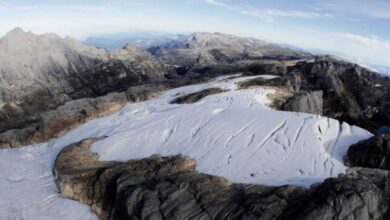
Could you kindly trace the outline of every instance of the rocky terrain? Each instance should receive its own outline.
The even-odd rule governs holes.
[[[148,49],[153,53],[153,55],[163,60],[168,64],[194,68],[198,68],[216,65],[225,65],[238,64],[262,60],[295,60],[313,57],[310,54],[293,50],[259,40],[250,38],[242,38],[231,35],[216,33],[194,33],[185,40],[177,40],[175,46],[171,43],[167,46],[162,45]]]
[[[251,86],[272,86],[283,87],[295,94],[284,102],[281,102],[278,108],[284,110],[302,112],[308,112],[323,115],[363,127],[375,133],[381,127],[390,124],[390,114],[389,110],[390,100],[390,78],[371,71],[354,64],[334,59],[330,57],[320,57],[313,60],[298,62],[296,65],[288,66],[286,70],[278,73],[283,77],[271,80],[253,79],[252,81],[243,83],[241,87],[245,88]]]
[[[115,34],[109,34],[94,36],[89,37],[83,41],[83,44],[100,48],[103,48],[111,51],[122,48],[124,44],[125,45],[129,43],[136,44],[142,48],[147,49],[153,47],[162,45],[167,46],[171,45],[174,46],[178,40],[185,40],[188,36],[184,34],[173,34],[158,32],[152,32],[144,31],[142,32],[123,33]]]
[[[349,166],[357,166],[390,170],[390,133],[383,133],[385,134],[380,134],[367,140],[355,144],[350,147],[345,158],[345,163]]]
[[[37,35],[16,28],[0,39],[0,148],[13,148],[0,150],[0,199],[0,218],[13,219],[112,219],[376,219],[389,219],[389,134],[386,129],[390,126],[390,78],[379,74],[352,63],[325,56],[318,56],[286,48],[259,40],[217,33],[195,33],[188,36],[161,42],[149,48],[127,43],[123,48],[110,51],[83,45],[70,38],[62,38],[54,34]],[[70,198],[90,206],[94,214],[87,207],[63,197]],[[30,190],[31,186],[37,186],[37,191]]]
[[[56,182],[61,193],[73,199],[90,205],[100,219],[252,219],[387,219],[390,205],[388,183],[389,185],[389,171],[361,168],[352,168],[344,175],[326,180],[320,184],[314,185],[309,189],[297,186],[289,185],[278,187],[232,183],[223,178],[200,173],[195,171],[196,161],[187,157],[164,157],[156,156],[140,160],[131,160],[126,162],[98,161],[98,155],[90,151],[90,145],[97,140],[89,139],[63,149],[58,156],[55,167]]]
[[[131,86],[135,86],[161,80],[168,71],[147,52],[133,46],[128,46],[121,50],[111,53],[91,47],[84,46],[70,38],[62,39],[54,34],[37,35],[15,28],[0,40],[0,121],[0,133],[12,129],[19,129],[36,126],[40,119],[40,114],[47,111],[53,110],[71,100],[83,98],[91,98],[105,95],[111,92],[121,92],[127,90]]]

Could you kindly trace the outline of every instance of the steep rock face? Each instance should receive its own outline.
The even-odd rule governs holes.
[[[351,146],[349,149],[345,158],[346,165],[351,166],[357,166],[374,168],[390,170],[390,133],[385,133],[383,134],[377,135],[367,140],[365,140]]]
[[[282,108],[285,110],[289,111],[298,112],[303,112],[321,115],[323,114],[323,93],[322,89],[317,91],[311,91],[304,93],[302,93],[294,94],[292,98],[291,98],[286,102]]]
[[[311,62],[302,62],[288,68],[288,75],[294,75],[300,78],[299,90],[308,91],[319,90],[323,90],[323,111],[324,115],[361,126],[372,131],[376,131],[381,126],[390,124],[390,78],[386,77],[363,68],[355,64],[341,61],[328,57],[321,57]]]
[[[337,178],[331,178],[309,189],[296,186],[269,187],[260,185],[234,184],[222,178],[195,172],[195,161],[186,157],[161,157],[157,156],[141,160],[133,160],[126,162],[109,162],[99,161],[98,156],[89,151],[89,146],[98,139],[88,139],[63,149],[57,158],[55,168],[56,183],[61,193],[68,197],[90,205],[100,219],[181,219],[185,218],[208,219],[343,219],[386,219],[389,206],[389,191],[387,185],[389,181],[389,171],[374,170],[358,168],[349,170],[346,175],[342,175]]]
[[[0,131],[3,131],[21,126],[27,122],[36,121],[37,112],[42,112],[56,107],[71,99],[66,95],[66,91],[72,91],[72,86],[67,79],[76,74],[85,71],[105,59],[105,51],[81,45],[75,40],[68,38],[63,39],[54,34],[36,35],[30,32],[24,32],[21,28],[16,28],[0,39]]]
[[[389,189],[387,184],[389,184],[389,171],[376,170],[361,168],[349,169],[346,175],[341,175],[337,178],[331,178],[326,180],[322,183],[314,186],[309,190],[309,196],[303,198],[299,203],[292,206],[287,216],[293,216],[293,219],[318,219],[322,220],[329,219],[385,219],[389,218]]]
[[[125,92],[129,87],[159,81],[165,80],[164,74],[169,73],[168,69],[148,52],[135,46],[129,45],[122,49],[109,53],[103,50],[92,47],[85,46],[70,38],[61,38],[54,34],[36,35],[30,32],[24,32],[21,28],[16,28],[0,39],[0,133],[12,129],[22,129],[33,126],[39,123],[41,113],[55,109],[71,100],[83,98],[102,96],[112,92]]]
[[[0,87],[9,90],[20,90],[25,92],[29,92],[37,85],[49,87],[69,87],[72,85],[67,85],[63,78],[68,75],[84,71],[93,66],[105,58],[105,51],[91,47],[84,46],[80,44],[75,40],[68,38],[63,39],[54,34],[36,35],[30,32],[24,32],[21,28],[16,28],[0,39],[0,79]],[[5,103],[10,100],[0,99]]]
[[[286,71],[279,71],[281,77],[273,79],[254,79],[240,84],[240,88],[247,88],[253,86],[274,86],[287,89],[292,93],[292,97],[281,104],[278,108],[283,110],[314,113],[323,115],[353,124],[357,125],[373,132],[377,132],[381,127],[384,128],[390,124],[390,78],[371,71],[354,64],[338,60],[326,56],[300,62],[286,66]]]

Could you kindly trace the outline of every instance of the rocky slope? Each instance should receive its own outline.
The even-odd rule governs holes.
[[[389,217],[389,190],[386,186],[389,182],[389,171],[383,171],[357,168],[348,170],[347,175],[341,175],[337,178],[328,179],[324,182],[313,186],[309,189],[292,185],[288,186],[274,187],[260,185],[234,184],[220,177],[203,174],[195,171],[196,161],[186,157],[161,157],[157,156],[140,160],[132,160],[125,162],[98,161],[98,155],[90,152],[89,147],[95,140],[85,140],[68,147],[61,151],[56,161],[55,170],[56,182],[61,193],[71,198],[91,206],[93,211],[102,219],[185,219],[189,218],[202,219],[369,219],[385,219]]]
[[[300,78],[300,85],[299,89],[304,91],[323,90],[323,106],[322,110],[324,115],[354,124],[365,128],[374,132],[378,130],[381,126],[390,124],[390,78],[368,70],[357,65],[325,57],[312,62],[303,62],[288,68],[289,75]]]
[[[217,65],[228,65],[257,60],[269,59],[278,60],[290,60],[308,58],[313,57],[310,54],[285,48],[259,40],[250,38],[243,38],[225,34],[217,33],[194,33],[187,38],[189,39],[177,41],[176,46],[172,46],[172,42],[168,47],[161,46],[152,48],[149,50],[157,57],[172,65],[186,66],[194,68],[195,67],[201,67]]]
[[[354,64],[338,60],[325,56],[306,61],[298,62],[294,65],[287,66],[285,71],[276,71],[276,74],[280,74],[280,78],[269,80],[254,79],[248,82],[242,83],[241,87],[246,88],[252,86],[275,86],[286,89],[292,93],[289,99],[281,102],[278,108],[283,110],[314,113],[323,115],[360,126],[373,132],[377,132],[381,127],[390,125],[390,78],[371,71]]]
[[[385,134],[380,134],[367,140],[359,142],[359,143],[352,145],[349,149],[345,158],[345,161],[348,166],[357,166],[390,170],[390,133],[383,133]]]
[[[41,113],[54,110],[72,100],[84,98],[92,98],[106,95],[112,92],[125,92],[129,87],[164,81],[165,77],[169,72],[165,66],[145,50],[132,45],[128,45],[122,49],[109,53],[103,50],[85,46],[70,38],[61,38],[54,34],[36,35],[30,32],[25,32],[19,28],[11,31],[0,40],[0,136],[15,136],[21,139],[34,130],[39,129],[39,124],[45,116]],[[0,138],[2,143],[7,142],[4,138]],[[80,113],[82,108],[78,106]],[[37,140],[44,140],[39,138]]]
[[[175,45],[175,42],[182,39],[186,39],[188,36],[184,34],[171,34],[155,32],[133,32],[131,33],[127,33],[111,34],[96,36],[88,37],[83,43],[90,46],[94,46],[100,48],[104,48],[111,51],[122,48],[124,44],[125,45],[129,43],[138,45],[140,47],[146,49],[152,47],[164,45],[169,47],[170,44]]]

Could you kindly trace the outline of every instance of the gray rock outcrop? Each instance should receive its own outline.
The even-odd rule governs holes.
[[[328,117],[335,118],[364,128],[373,132],[375,132],[382,126],[390,124],[390,78],[371,71],[354,64],[338,60],[328,57],[320,57],[311,62],[307,61],[301,62],[296,65],[288,67],[288,71],[287,75],[293,75],[300,78],[299,91],[310,91],[323,90],[323,114]]]
[[[283,110],[297,112],[302,112],[320,115],[324,114],[323,113],[323,93],[322,89],[317,91],[311,91],[304,93],[305,92],[295,94],[289,99],[284,104],[282,108]]]
[[[164,80],[164,75],[170,73],[164,65],[145,50],[132,45],[129,45],[122,49],[109,53],[103,50],[83,45],[71,38],[62,38],[54,34],[36,35],[30,32],[25,32],[19,28],[11,31],[0,40],[0,133],[12,129],[22,129],[38,123],[40,114],[47,111],[53,110],[71,100],[86,98],[92,98],[105,95],[112,92],[125,92],[129,87]]]
[[[365,140],[351,146],[349,149],[345,158],[345,162],[347,166],[355,166],[375,168],[382,169],[390,170],[390,133],[386,133],[377,135],[367,140]]]
[[[225,91],[219,88],[207,88],[209,89],[205,89],[198,92],[193,93],[180,96],[171,101],[171,104],[186,104],[198,102],[198,101],[207,96],[224,92]]]
[[[60,192],[66,196],[89,205],[101,219],[259,219],[387,219],[389,208],[389,171],[360,168],[349,169],[346,175],[341,175],[337,178],[331,178],[308,189],[296,186],[288,186],[272,187],[259,185],[239,184],[232,183],[220,177],[203,174],[195,171],[195,161],[187,157],[164,157],[156,156],[140,160],[131,160],[127,162],[100,161],[97,154],[90,152],[89,148],[96,139],[88,139],[63,149],[58,156],[55,165],[55,179]]]
[[[157,84],[155,85],[147,85],[131,87],[124,92],[116,93],[110,93],[106,95],[95,98],[87,98],[70,101],[54,110],[44,112],[39,115],[39,119],[37,123],[27,127],[19,129],[12,129],[2,133],[0,133],[0,148],[12,148],[42,142],[58,136],[78,125],[82,124],[91,119],[105,116],[113,113],[119,110],[127,104],[134,102],[144,101],[153,97],[163,90],[170,88],[170,84]]]

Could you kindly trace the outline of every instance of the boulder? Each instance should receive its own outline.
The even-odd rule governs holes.
[[[384,133],[375,136],[367,140],[365,140],[351,146],[349,149],[345,158],[345,162],[347,166],[356,167],[365,167],[383,169],[390,170],[390,133]]]

